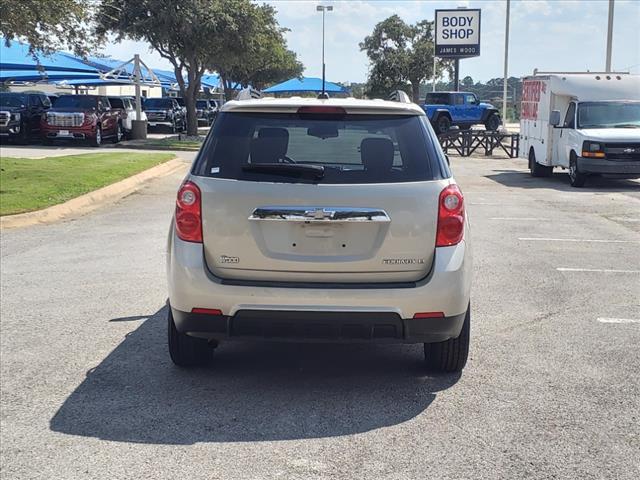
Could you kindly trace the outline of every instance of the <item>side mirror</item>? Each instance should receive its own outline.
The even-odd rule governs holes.
[[[556,127],[561,124],[560,123],[560,111],[558,110],[553,110],[550,115],[549,124],[555,127]]]

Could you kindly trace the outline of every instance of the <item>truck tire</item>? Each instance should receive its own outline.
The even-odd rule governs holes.
[[[435,129],[437,134],[443,134],[448,132],[451,126],[451,121],[448,116],[444,115],[441,115],[436,119],[435,124]]]
[[[499,115],[495,113],[494,113],[489,116],[485,122],[485,129],[488,131],[494,131],[498,129],[502,123]]]
[[[533,148],[531,148],[528,157],[530,173],[532,177],[550,177],[553,173],[553,166],[545,166],[540,164],[536,161],[535,152]]]
[[[99,124],[96,128],[96,130],[95,137],[91,139],[91,145],[95,147],[100,147],[102,143],[102,131],[100,126]]]
[[[18,144],[23,145],[27,145],[29,142],[29,130],[28,125],[26,122],[22,122],[20,126],[20,131],[17,137],[17,140]]]
[[[213,349],[205,339],[192,337],[177,331],[172,314],[171,308],[168,308],[167,320],[168,326],[168,344],[170,356],[173,363],[181,367],[205,366],[211,361],[213,354]]]
[[[459,336],[442,342],[424,344],[425,360],[426,365],[429,370],[441,373],[452,373],[462,371],[467,362],[469,349],[470,337],[470,306],[469,304],[465,317],[462,329]]]
[[[117,144],[118,143],[122,140],[123,136],[123,130],[121,124],[118,122],[116,125],[116,129],[113,140],[113,143]]]
[[[568,170],[571,187],[579,188],[584,186],[587,178],[587,174],[580,172],[578,167],[576,154],[573,152],[571,152],[570,159],[569,172]]]

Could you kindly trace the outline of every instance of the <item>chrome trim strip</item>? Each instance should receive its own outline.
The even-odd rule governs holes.
[[[310,223],[311,222],[332,222],[336,223],[349,222],[365,222],[388,223],[392,220],[384,210],[374,208],[306,206],[302,207],[288,206],[263,206],[255,209],[247,219],[251,221],[275,221],[298,222]]]

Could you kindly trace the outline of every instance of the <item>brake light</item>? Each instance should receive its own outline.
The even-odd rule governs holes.
[[[436,239],[436,247],[450,246],[458,244],[463,239],[465,217],[464,204],[464,199],[462,193],[457,185],[453,184],[443,189],[439,197],[438,221]]]
[[[343,107],[329,106],[304,106],[298,108],[297,113],[304,115],[346,115],[346,111]]]
[[[218,315],[222,315],[222,311],[220,309],[200,308],[192,308],[191,313],[196,314]]]
[[[419,312],[415,314],[414,314],[413,318],[415,319],[434,318],[444,318],[444,313],[442,312]]]
[[[177,195],[175,217],[176,233],[181,240],[198,243],[202,243],[202,226],[201,203],[201,194],[200,190],[196,184],[190,181],[186,181],[180,188]]]

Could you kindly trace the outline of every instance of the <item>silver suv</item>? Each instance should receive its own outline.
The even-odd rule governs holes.
[[[471,261],[468,224],[463,197],[422,108],[407,101],[336,99],[267,98],[231,101],[224,105],[178,194],[168,241],[168,342],[171,359],[180,366],[207,364],[220,341],[248,339],[307,341],[424,343],[426,363],[433,370],[445,372],[461,371],[466,362],[469,348]]]

